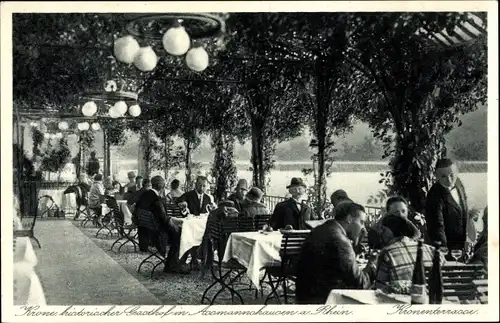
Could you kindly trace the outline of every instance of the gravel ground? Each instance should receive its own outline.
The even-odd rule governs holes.
[[[90,224],[85,227],[81,227],[79,222],[72,222],[78,228],[98,246],[102,249],[132,276],[133,276],[153,294],[165,304],[172,305],[199,305],[204,291],[214,280],[209,272],[202,278],[199,271],[194,271],[187,275],[175,274],[170,273],[166,274],[162,272],[164,265],[160,265],[156,270],[152,280],[150,276],[150,267],[141,269],[141,275],[136,271],[140,263],[148,254],[134,251],[132,244],[128,244],[121,249],[119,253],[110,251],[111,246],[116,239],[116,235],[112,236],[108,236],[104,233],[100,234],[96,239],[95,235],[98,229],[92,228]],[[258,299],[255,299],[255,289],[240,292],[245,304],[263,304],[265,297],[270,293],[270,287],[264,286],[264,299],[260,294]],[[231,296],[228,291],[223,291],[216,300],[215,304],[232,304]],[[242,283],[242,288],[248,288],[250,282],[245,274]],[[209,292],[209,297],[213,296],[216,290],[215,288]],[[236,296],[233,304],[241,304]],[[269,304],[276,303],[273,299]],[[113,248],[116,252],[117,247]],[[204,304],[209,303],[205,300]]]

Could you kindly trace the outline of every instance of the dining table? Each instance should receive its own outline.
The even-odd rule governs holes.
[[[280,250],[282,241],[282,235],[279,231],[267,232],[260,231],[258,232],[235,232],[231,233],[228,239],[222,262],[228,262],[232,259],[236,261],[247,269],[246,274],[255,287],[260,290],[260,285],[261,271],[268,266],[276,266],[281,264]]]
[[[124,223],[125,225],[133,223],[132,222],[132,213],[127,203],[127,200],[116,200],[118,206],[121,212],[123,213],[124,217]],[[102,214],[103,216],[111,212],[111,209],[106,205],[108,204],[103,203],[102,205],[101,203],[102,209]]]
[[[185,217],[173,217],[171,218],[173,222],[181,227],[181,233],[179,255],[179,260],[187,252],[194,247],[200,246],[202,242],[206,227],[208,218],[208,214],[201,214],[196,216],[190,214]]]

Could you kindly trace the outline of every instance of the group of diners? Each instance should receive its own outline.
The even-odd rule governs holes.
[[[394,282],[411,281],[417,250],[417,239],[424,238],[424,263],[430,265],[435,245],[441,245],[443,263],[450,259],[451,251],[458,248],[464,251],[464,262],[479,263],[487,267],[487,208],[483,215],[483,231],[477,240],[473,222],[477,219],[479,211],[468,209],[464,187],[458,177],[458,166],[449,159],[440,159],[436,165],[436,182],[428,192],[424,215],[412,211],[405,199],[398,195],[388,199],[381,215],[375,224],[367,227],[365,207],[351,199],[344,190],[337,190],[331,196],[333,210],[323,223],[311,229],[304,243],[296,267],[296,302],[308,304],[323,303],[332,289],[353,289],[388,288]],[[307,202],[307,187],[301,178],[292,178],[288,187],[289,197],[276,205],[272,214],[262,202],[263,192],[257,187],[249,188],[246,180],[239,181],[233,194],[216,205],[212,196],[207,193],[209,186],[207,178],[202,176],[197,177],[194,190],[186,192],[179,190],[179,180],[172,181],[170,190],[166,190],[166,181],[159,175],[150,179],[139,179],[131,172],[123,193],[133,213],[133,221],[137,224],[138,215],[143,211],[155,218],[160,227],[160,237],[139,228],[139,247],[144,252],[152,242],[167,256],[164,272],[188,273],[201,267],[199,261],[205,258],[203,245],[192,249],[179,257],[180,240],[182,227],[166,214],[166,205],[174,203],[180,206],[182,213],[196,216],[204,214],[208,216],[208,221],[236,217],[252,217],[265,214],[270,214],[269,225],[275,230],[284,229],[301,230],[310,229],[307,222],[318,219]],[[106,186],[102,182],[102,176],[97,174],[89,191],[89,207],[99,209],[102,195],[119,192],[119,187],[108,177]],[[358,258],[363,253],[367,265],[362,269]],[[190,255],[191,263],[187,263]]]

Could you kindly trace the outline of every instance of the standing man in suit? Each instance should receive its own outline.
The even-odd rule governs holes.
[[[139,231],[139,244],[142,251],[145,243],[153,242],[162,253],[166,251],[166,246],[167,242],[166,235],[168,236],[171,243],[168,253],[164,272],[169,272],[188,273],[189,271],[183,266],[182,262],[178,262],[180,244],[181,228],[173,222],[166,212],[160,196],[160,191],[164,189],[165,185],[165,180],[160,176],[154,176],[151,180],[151,184],[152,188],[143,192],[136,204],[136,211],[139,212],[142,210],[150,212],[154,217],[159,226],[159,232],[155,234],[154,232],[147,232]],[[141,240],[144,242],[141,247]]]
[[[432,186],[427,195],[425,214],[428,235],[431,243],[439,241],[448,254],[446,259],[452,259],[451,254],[452,249],[462,249],[466,248],[466,243],[472,243],[475,239],[475,227],[468,224],[472,220],[468,210],[467,199],[463,185],[458,176],[458,167],[452,160],[445,158],[437,161],[436,166],[436,174],[437,182]]]
[[[355,203],[344,203],[338,207],[335,219],[331,219],[313,229],[303,244],[297,264],[296,275],[296,296],[298,304],[325,304],[331,289],[368,289],[376,276],[376,259],[370,259],[365,268],[361,269],[357,263],[352,241],[359,240],[360,227],[364,226],[366,215],[363,206]]]
[[[214,206],[213,200],[211,196],[207,194],[208,189],[209,187],[207,178],[203,176],[198,176],[195,185],[195,189],[185,193],[177,199],[177,203],[186,202],[191,215],[199,215],[202,213],[208,213],[211,211],[206,208],[210,205]]]
[[[311,219],[311,208],[304,202],[304,198],[307,187],[301,178],[292,178],[290,185],[286,187],[291,195],[291,198],[277,204],[270,221],[271,227],[276,230],[283,228],[288,225],[291,225],[296,230],[300,230],[307,229],[305,222],[306,221]]]

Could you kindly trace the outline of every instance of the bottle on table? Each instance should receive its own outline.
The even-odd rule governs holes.
[[[434,242],[435,248],[433,259],[433,263],[430,274],[429,279],[429,304],[442,304],[444,289],[442,276],[441,259],[440,246],[441,248],[441,242]]]
[[[423,259],[423,239],[419,239],[418,244],[417,255],[415,264],[412,278],[411,295],[411,304],[427,304],[428,302],[427,294],[426,289],[426,284],[425,271]]]

